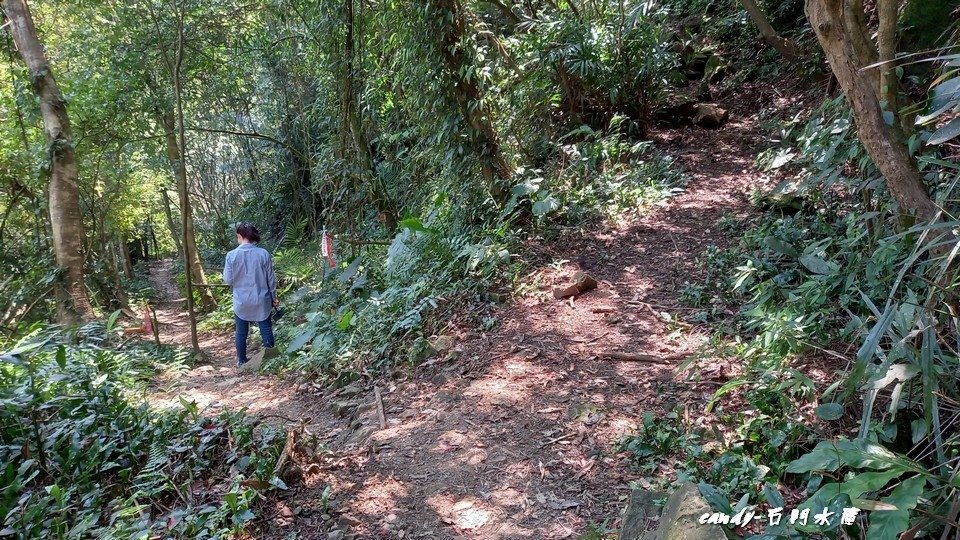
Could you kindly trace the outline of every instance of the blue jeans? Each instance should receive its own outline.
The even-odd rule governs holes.
[[[235,322],[236,326],[235,341],[238,363],[241,364],[246,363],[247,359],[246,353],[247,339],[249,332],[250,322],[239,318],[235,314]],[[257,322],[264,347],[274,348],[274,338],[272,326],[272,321],[269,316],[267,319]]]

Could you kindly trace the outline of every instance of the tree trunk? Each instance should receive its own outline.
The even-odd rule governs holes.
[[[356,76],[354,65],[354,35],[355,25],[353,0],[344,0],[344,15],[345,31],[344,54],[345,61],[342,86],[341,151],[342,156],[345,160],[348,145],[353,146],[361,163],[361,178],[384,227],[390,235],[395,231],[399,217],[395,202],[391,198],[383,181],[377,172],[373,160],[369,139],[364,129],[357,105]]]
[[[183,259],[183,253],[180,232],[173,218],[171,207],[172,204],[166,189],[161,190],[161,194],[164,205],[164,211],[166,218],[168,227],[172,236],[178,256],[179,258]]]
[[[866,12],[863,0],[842,0],[842,6],[840,0],[828,0],[832,4],[836,4],[835,9],[843,14],[838,18],[846,27],[846,32],[853,51],[858,59],[865,65],[870,65],[876,63],[878,59],[878,50],[870,38],[870,33],[866,21]],[[866,70],[865,74],[874,86],[879,98],[879,71],[875,70]]]
[[[488,3],[496,6],[503,15],[507,19],[515,26],[520,24],[522,21],[518,15],[508,6],[500,0],[484,0]]]
[[[82,246],[83,226],[79,203],[78,171],[75,157],[70,123],[65,104],[38,38],[26,0],[2,0],[12,37],[29,71],[34,92],[38,95],[51,162],[49,189],[49,207],[55,258],[63,272],[57,284],[58,320],[64,324],[75,324],[94,318],[94,313],[85,288]]]
[[[512,176],[512,170],[502,150],[499,135],[493,123],[490,112],[483,103],[481,91],[475,78],[467,78],[464,74],[464,68],[467,64],[465,52],[461,42],[465,29],[465,17],[459,0],[430,0],[430,5],[434,18],[441,25],[438,40],[439,50],[448,74],[454,81],[454,94],[480,156],[482,174],[492,197],[498,205],[505,204],[509,196],[509,190],[504,182]]]
[[[182,224],[181,231],[183,243],[178,242],[178,247],[182,256],[186,250],[185,266],[190,272],[192,282],[201,285],[206,285],[206,277],[198,254],[189,195],[185,164],[183,160],[177,136],[175,116],[173,112],[166,112],[162,118],[166,142],[167,154],[176,178],[180,201]],[[216,306],[216,302],[209,287],[199,287],[202,310],[213,310]],[[168,217],[172,226],[172,218]],[[166,198],[164,193],[165,202],[169,202]]]
[[[792,62],[796,62],[800,57],[799,51],[793,42],[778,35],[769,22],[766,16],[754,0],[740,0],[751,19],[758,28],[762,38],[766,43],[773,47],[786,59]]]
[[[878,88],[864,72],[860,71],[869,61],[858,53],[851,37],[851,30],[844,23],[843,10],[840,0],[806,0],[805,11],[832,68],[852,108],[860,139],[885,179],[887,187],[900,208],[901,214],[912,214],[922,221],[931,220],[936,214],[937,208],[928,193],[917,168],[911,160],[905,146],[899,141],[892,130],[885,124],[877,95]]]
[[[896,75],[896,67],[894,61],[896,56],[897,34],[897,28],[899,16],[899,0],[879,0],[878,4],[879,20],[878,42],[879,62],[887,62],[880,67],[879,84],[878,90],[882,101],[886,102],[886,109],[894,114],[894,118],[898,118],[898,99],[899,81]]]
[[[111,283],[113,290],[113,296],[118,308],[128,308],[129,298],[123,286],[119,270],[118,259],[122,259],[117,246],[123,242],[120,234],[115,235],[115,242],[105,242],[104,246],[103,255],[106,259],[107,263],[107,267],[111,275]]]
[[[134,274],[132,261],[130,255],[129,248],[126,240],[121,234],[118,239],[118,245],[125,276],[129,279],[134,279],[135,275]]]

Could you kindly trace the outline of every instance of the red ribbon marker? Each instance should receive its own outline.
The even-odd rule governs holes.
[[[327,257],[331,268],[335,268],[336,264],[333,256],[332,237],[327,234],[325,227],[322,233],[321,248],[322,255]]]

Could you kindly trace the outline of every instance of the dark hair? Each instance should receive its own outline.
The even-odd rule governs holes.
[[[254,225],[248,222],[241,222],[237,224],[236,233],[248,241],[255,243],[259,242],[261,238],[259,233]]]

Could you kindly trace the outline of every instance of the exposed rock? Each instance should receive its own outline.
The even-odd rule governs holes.
[[[216,388],[221,389],[232,387],[236,385],[240,382],[240,378],[234,377],[235,378],[230,378],[216,383],[215,386]],[[245,365],[242,367],[246,367],[246,363]]]
[[[564,288],[558,288],[553,291],[554,298],[561,299],[572,296],[576,296],[596,288],[598,284],[597,280],[585,272],[578,272],[575,276],[575,284],[569,286]]]
[[[335,401],[331,402],[330,407],[331,411],[336,415],[341,418],[349,416],[356,410],[358,405],[357,402],[350,400],[344,400],[340,401]]]
[[[656,540],[726,540],[726,536],[722,527],[715,524],[707,524],[701,525],[698,521],[700,516],[711,511],[711,507],[701,495],[698,488],[693,483],[685,483],[669,497],[662,514],[656,534]]]
[[[426,339],[422,337],[418,337],[411,345],[407,352],[408,360],[411,364],[416,365],[421,363],[435,353],[436,351]]]
[[[357,382],[344,386],[339,392],[340,395],[346,397],[352,397],[357,395],[363,392],[363,389]]]
[[[378,429],[374,426],[363,426],[358,429],[351,434],[347,440],[347,444],[360,444],[364,442],[371,434]]]
[[[628,505],[624,512],[622,528],[618,540],[639,540],[652,535],[654,531],[650,525],[659,519],[660,508],[656,501],[664,495],[642,489],[636,489],[631,492]]]
[[[693,124],[702,127],[710,129],[717,129],[727,122],[729,115],[728,111],[712,104],[701,103],[697,105],[695,114],[692,119]]]

